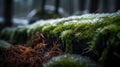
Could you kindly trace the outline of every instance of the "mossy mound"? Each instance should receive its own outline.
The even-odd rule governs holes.
[[[48,62],[49,63],[44,64],[45,67],[100,67],[98,64],[86,57],[81,56],[77,55],[72,55],[66,54],[61,56],[55,57]]]

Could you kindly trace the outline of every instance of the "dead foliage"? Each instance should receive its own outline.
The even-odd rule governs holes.
[[[32,47],[29,47],[25,45],[15,45],[11,47],[11,51],[10,49],[9,51],[4,53],[5,54],[0,55],[0,67],[43,67],[42,63],[44,63],[51,59],[53,57],[58,55],[62,55],[64,52],[59,48],[61,47],[60,44],[54,43],[56,44],[53,44],[52,48],[45,48],[49,45],[46,43],[45,42],[46,38],[41,33],[37,32],[35,35],[35,38],[32,39]]]

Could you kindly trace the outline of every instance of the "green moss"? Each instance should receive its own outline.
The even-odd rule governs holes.
[[[75,31],[75,38],[78,40],[83,40],[81,39],[86,40],[84,39],[88,40],[91,40],[93,38],[96,28],[94,24],[90,23],[85,23],[77,25],[74,31]]]
[[[120,27],[118,25],[112,24],[110,25],[108,25],[102,28],[98,28],[95,36],[92,42],[93,42],[93,45],[96,45],[99,41],[100,42],[99,40],[101,40],[101,38],[107,38],[107,41],[109,38],[111,41],[112,42],[111,38],[112,39],[115,38],[118,32],[119,30],[120,32]],[[114,42],[115,42],[115,41],[114,40]],[[113,37],[113,38],[112,38],[112,37]],[[95,44],[95,43],[96,43],[96,44]]]
[[[9,41],[12,34],[15,30],[15,28],[6,28],[2,30],[0,34],[0,37],[4,39],[5,40]]]
[[[102,28],[99,28],[96,33],[96,34],[91,42],[91,46],[90,51],[91,49],[93,53],[97,55],[100,60],[100,63],[104,66],[106,62],[106,60],[110,59],[108,56],[108,54],[111,54],[112,56],[112,52],[114,52],[118,51],[118,48],[116,48],[120,46],[119,38],[117,34],[119,34],[120,28],[120,26],[115,24],[109,24],[111,25],[107,25]]]
[[[99,31],[101,32],[99,33],[104,34],[108,32],[118,32],[120,28],[120,26],[113,24],[109,24],[111,25],[106,26]]]
[[[25,42],[26,41],[28,37],[27,34],[27,29],[29,29],[25,26],[21,26],[23,27],[19,27],[15,28],[15,29],[11,35],[10,40],[10,42],[19,42],[17,43],[21,42]],[[21,36],[21,37],[20,38],[20,36]]]
[[[79,62],[75,61],[72,60],[74,59],[67,58],[63,58],[59,61],[52,62],[54,63],[52,64],[51,64],[47,67],[80,67],[80,66]]]
[[[90,26],[88,23],[83,23],[78,25],[77,25],[75,29],[75,31],[81,32],[86,30],[91,27]]]
[[[119,33],[118,31],[117,36],[120,40],[120,32]]]
[[[29,26],[29,29],[27,29],[27,34],[28,38],[32,38],[36,32],[41,32],[41,31],[43,27],[44,26],[41,26],[37,24],[38,25]]]
[[[73,31],[71,30],[66,30],[62,32],[60,37],[61,37],[62,40],[64,40],[72,38]]]
[[[52,30],[56,27],[52,25],[46,25],[48,26],[44,26],[42,29],[42,33],[46,35],[48,36],[46,37],[50,37],[52,34]]]
[[[83,34],[82,32],[79,32],[75,34],[75,38],[77,38],[79,40],[84,39]]]
[[[60,36],[61,32],[65,31],[63,30],[67,30],[71,29],[71,30],[75,28],[75,24],[69,24],[65,25],[63,24],[59,24],[61,25],[57,25],[56,28],[51,32],[54,34],[58,37]]]
[[[3,40],[0,40],[0,48],[10,48],[12,45],[9,43]]]
[[[57,25],[57,27],[53,29],[52,33],[57,36],[59,36],[64,29],[62,25]]]
[[[69,21],[66,25],[64,22],[63,27],[65,30],[71,29],[72,30],[76,28],[75,24],[76,25],[77,24],[70,22]]]
[[[104,65],[104,64],[107,59],[108,53],[108,49],[104,49],[100,57],[99,62],[102,64],[100,65]]]
[[[73,31],[71,30],[66,30],[62,32],[60,37],[63,42],[65,43],[65,48],[66,46],[65,51],[67,53],[72,53],[72,43],[73,35]]]
[[[96,63],[85,57],[74,55],[62,55],[64,56],[59,56],[54,58],[49,62],[46,64],[45,63],[45,67],[100,67],[100,66],[96,64]]]

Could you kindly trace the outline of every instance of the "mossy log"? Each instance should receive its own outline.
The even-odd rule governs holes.
[[[116,54],[120,55],[119,50],[120,52],[120,11],[114,13],[96,14],[89,14],[78,16],[74,16],[66,18],[54,19],[42,21],[37,21],[36,23],[29,25],[16,27],[14,28],[7,28],[2,30],[0,34],[1,39],[2,39],[6,40],[10,42],[21,43],[27,43],[27,40],[33,37],[33,36],[35,32],[39,32],[45,35],[45,36],[48,40],[53,42],[57,40],[59,40],[63,47],[66,53],[74,53],[86,55],[89,55],[94,58],[96,57],[98,59],[95,61],[100,61],[104,66],[104,61],[108,61],[109,63],[108,59],[110,59],[109,55],[112,56],[117,57],[115,58],[120,58],[120,57],[116,56],[117,55],[113,53],[118,53]],[[112,62],[110,63],[114,63],[116,62]],[[95,55],[95,57],[92,56]],[[88,50],[85,50],[86,49]]]

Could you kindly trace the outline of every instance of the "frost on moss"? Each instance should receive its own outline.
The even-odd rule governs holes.
[[[88,29],[88,33],[90,33],[88,28],[90,28],[91,28],[95,30],[95,29],[94,28],[102,27],[106,26],[104,25],[115,24],[120,24],[119,21],[120,23],[120,12],[118,11],[119,12],[108,14],[110,13],[96,14],[89,14],[78,16],[73,16],[66,18],[54,19],[48,20],[44,20],[38,21],[35,23],[31,25],[27,25],[26,28],[27,26],[27,35],[28,37],[32,37],[33,34],[37,31],[41,32],[43,30],[45,32],[43,29],[45,28],[45,29],[49,28],[47,31],[50,30],[50,31],[53,30],[52,33],[53,31],[53,36],[54,34],[57,35],[59,38],[59,35],[62,31],[70,29],[74,30],[72,31],[77,30],[79,33],[79,30],[85,30],[83,29],[87,30]],[[55,29],[52,28],[51,30],[51,27],[50,29],[51,25],[55,26]],[[9,37],[6,39],[10,39]],[[76,29],[79,28],[81,29]],[[9,33],[8,35],[10,35]],[[24,26],[23,27],[24,29]],[[46,27],[47,25],[47,28]],[[92,27],[93,27],[95,27],[93,28]],[[49,33],[48,34],[49,36]]]
[[[66,55],[59,56],[52,59],[46,64],[43,65],[46,67],[101,67],[93,61],[86,57],[81,56],[77,55],[73,55],[65,54]]]

